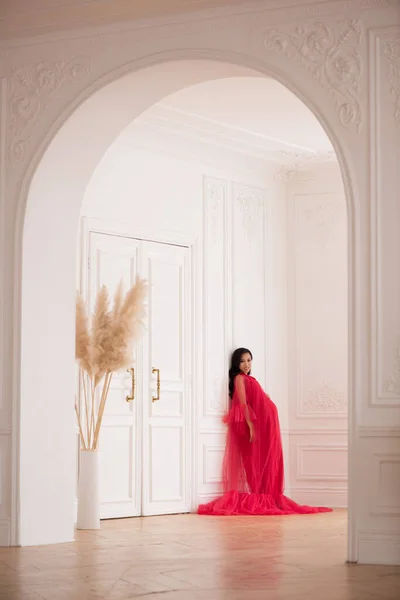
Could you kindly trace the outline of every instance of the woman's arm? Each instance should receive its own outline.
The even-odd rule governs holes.
[[[250,441],[253,441],[254,427],[253,423],[251,420],[249,411],[246,399],[246,391],[245,387],[244,376],[238,375],[235,379],[235,390],[237,394],[240,403],[243,407],[244,411],[245,419],[250,431]]]

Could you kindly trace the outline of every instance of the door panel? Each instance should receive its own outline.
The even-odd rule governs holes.
[[[190,415],[190,363],[188,338],[190,319],[188,285],[189,253],[188,248],[146,242],[142,244],[141,270],[149,282],[149,300],[148,333],[144,346],[144,367],[149,383],[143,406],[144,433],[143,446],[143,515],[168,514],[190,511],[189,477],[190,459],[190,437],[189,433]],[[157,387],[158,373],[152,370],[158,368],[160,386],[159,399],[152,401],[158,396]]]
[[[166,381],[182,383],[182,368],[184,347],[183,324],[184,299],[183,292],[184,264],[175,264],[175,260],[182,261],[182,249],[178,248],[168,252],[169,257],[164,256],[165,250],[160,249],[161,255],[159,255],[153,246],[148,257],[149,278],[153,292],[151,296],[151,319],[150,334],[151,354],[154,365],[162,365],[163,376]]]
[[[149,482],[149,506],[167,503],[179,504],[178,511],[184,495],[184,478],[182,474],[184,466],[182,463],[183,453],[183,429],[181,425],[173,426],[167,425],[165,426],[153,424],[149,426],[149,461],[151,468]],[[172,464],[175,468],[170,468]]]
[[[112,508],[108,508],[108,504],[119,504],[123,501],[130,505],[135,494],[132,477],[126,475],[133,472],[133,466],[130,459],[132,455],[132,426],[124,426],[119,423],[115,425],[108,423],[102,432],[101,447],[100,486],[100,494],[101,500],[104,505],[102,512],[105,517],[113,517],[113,512],[108,513]],[[118,462],[114,459],[117,455],[119,458]],[[130,516],[127,513],[123,516]],[[122,461],[120,457],[124,457]],[[127,461],[125,457],[129,457]]]
[[[99,444],[100,452],[100,481],[101,519],[141,515],[141,451],[140,428],[141,418],[140,403],[137,399],[140,393],[138,384],[136,399],[128,403],[125,398],[131,393],[131,376],[126,370],[113,374],[105,410]],[[89,303],[93,310],[97,292],[103,284],[107,285],[110,295],[113,295],[121,279],[124,283],[125,291],[135,282],[138,267],[140,242],[133,239],[91,232],[89,236],[90,268]],[[132,365],[135,369],[136,381],[140,370],[140,350],[132,359]]]
[[[133,284],[137,274],[149,280],[148,314],[146,330],[131,362],[135,370],[136,395],[132,402],[126,402],[126,397],[131,391],[131,375],[125,371],[114,374],[110,388],[100,436],[100,470],[101,515],[102,519],[143,515],[170,514],[190,511],[190,494],[189,471],[191,463],[190,415],[190,366],[189,341],[191,317],[190,311],[189,282],[190,253],[188,248],[98,233],[89,232],[89,306],[93,309],[98,289],[105,283],[112,295],[122,277],[126,290]],[[159,400],[152,401],[158,394],[158,380],[160,385]]]

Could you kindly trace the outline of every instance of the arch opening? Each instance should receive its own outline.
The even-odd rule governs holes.
[[[21,332],[20,391],[18,408],[20,428],[14,448],[19,457],[19,472],[13,474],[20,507],[16,542],[27,545],[69,541],[74,538],[73,492],[75,485],[75,459],[73,451],[75,427],[72,401],[75,393],[74,326],[77,233],[82,202],[90,179],[105,152],[126,126],[156,102],[177,91],[202,82],[233,77],[272,77],[280,81],[310,108],[329,136],[340,163],[347,201],[349,242],[349,281],[352,273],[352,196],[345,154],[334,134],[334,129],[310,100],[275,73],[267,73],[258,65],[252,67],[231,60],[197,58],[190,60],[172,60],[160,61],[118,78],[94,92],[68,116],[41,156],[37,156],[32,166],[34,173],[27,194],[22,243]],[[350,480],[349,495],[349,511],[354,500]],[[351,455],[351,425],[348,450]],[[349,303],[351,307],[352,292],[349,288]],[[354,335],[349,328],[350,341]],[[351,538],[351,512],[349,521]],[[350,426],[352,406],[350,402]]]

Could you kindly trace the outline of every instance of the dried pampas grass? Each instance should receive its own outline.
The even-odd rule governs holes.
[[[76,303],[76,358],[81,369],[85,371],[91,375],[90,341],[87,313],[85,304],[80,294],[78,292]]]
[[[147,293],[147,283],[140,279],[127,293],[123,302],[117,308],[117,302],[114,303],[114,308],[112,330],[112,334],[114,342],[113,351],[108,354],[108,371],[116,371],[128,367],[131,363],[134,343],[138,337],[143,326],[143,319],[145,315],[145,300]],[[119,300],[117,295],[116,300]]]
[[[103,286],[98,293],[90,329],[86,307],[82,297],[78,294],[76,304],[76,357],[80,370],[80,386],[82,391],[84,408],[83,415],[77,403],[76,410],[83,449],[97,449],[100,430],[106,402],[113,373],[130,365],[132,361],[133,349],[143,329],[143,320],[146,314],[145,303],[147,292],[147,282],[139,277],[124,297],[122,281],[119,285],[114,296],[113,308],[110,308],[110,300],[107,288]],[[100,403],[96,415],[95,404],[95,398],[101,385]]]
[[[112,315],[109,309],[109,296],[107,287],[103,285],[98,293],[92,321],[92,372],[94,376],[96,385],[101,381],[107,370],[110,355],[113,351],[114,342],[113,341],[113,331]]]

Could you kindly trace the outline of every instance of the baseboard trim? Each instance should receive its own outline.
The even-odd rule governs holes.
[[[298,503],[313,506],[327,506],[333,508],[348,508],[348,495],[347,488],[341,489],[330,487],[325,487],[321,488],[285,488],[284,494]],[[197,497],[197,505],[209,502],[222,495],[221,491],[217,492],[211,493],[200,493]]]
[[[383,565],[400,566],[400,534],[390,532],[360,531],[358,534],[358,564]]]
[[[285,489],[285,494],[297,503],[314,506],[325,506],[333,508],[348,508],[348,493],[347,488],[343,489],[325,487],[321,488],[292,488],[294,487]]]
[[[0,519],[0,547],[6,547],[10,546],[11,540],[11,526],[10,519]]]
[[[209,492],[205,493],[201,493],[197,495],[198,504],[201,504],[209,502],[223,495],[223,492],[219,491],[218,492],[210,493]]]

